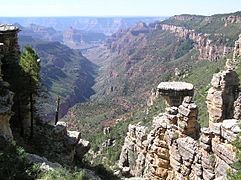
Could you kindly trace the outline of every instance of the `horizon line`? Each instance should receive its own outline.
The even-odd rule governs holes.
[[[141,16],[137,15],[133,16],[133,15],[127,16],[129,15],[119,15],[121,16],[116,15],[110,16],[112,15],[103,15],[97,16],[99,15],[93,16],[83,16],[85,15],[81,16],[83,15],[75,16],[1,16],[0,14],[0,18],[45,18],[52,17],[56,18],[67,17],[100,17],[104,18],[113,17],[128,17],[132,18],[133,17],[133,18],[138,17],[151,17],[149,18],[156,17],[172,17],[169,15],[170,16],[166,15],[157,16],[139,15]],[[173,14],[172,16],[174,16]]]

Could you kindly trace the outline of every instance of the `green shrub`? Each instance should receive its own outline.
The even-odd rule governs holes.
[[[32,167],[26,162],[26,154],[23,148],[16,145],[16,142],[13,141],[12,143],[8,144],[2,149],[0,151],[0,175],[1,179],[32,179],[32,178],[27,172],[28,168]]]
[[[240,144],[241,140],[240,138],[241,136],[241,132],[236,139],[232,144],[236,147],[236,161],[232,164],[234,165],[232,165],[235,170],[231,170],[229,169],[227,173],[228,175],[228,179],[231,180],[240,180],[241,178],[241,142]]]
[[[54,169],[53,171],[49,171],[45,172],[43,176],[42,175],[41,179],[46,180],[57,180],[55,179],[62,180],[88,180],[88,178],[86,178],[84,172],[80,171],[81,172],[75,172],[71,173],[69,172],[65,169]]]

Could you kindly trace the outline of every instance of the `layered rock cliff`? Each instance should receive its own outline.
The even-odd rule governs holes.
[[[233,48],[231,47],[226,46],[222,45],[216,45],[211,42],[213,41],[208,38],[209,34],[199,33],[198,33],[193,30],[192,30],[182,27],[172,25],[164,24],[162,25],[158,25],[154,28],[158,29],[160,28],[161,29],[170,31],[174,33],[179,37],[183,39],[188,39],[186,38],[193,40],[196,44],[195,43],[195,47],[199,52],[199,59],[206,59],[212,61],[216,60],[225,56],[231,52],[232,52]]]
[[[146,23],[140,22],[133,27],[126,29],[122,29],[118,31],[118,32],[114,34],[108,39],[106,43],[108,48],[113,52],[124,55],[127,51],[127,56],[132,54],[134,52],[129,51],[132,46],[141,46],[138,48],[144,47],[147,42],[146,35],[144,35],[148,33],[152,30],[145,24]]]
[[[198,106],[193,102],[192,97],[194,89],[192,85],[184,82],[163,82],[158,87],[159,94],[165,98],[167,108],[164,113],[159,114],[153,121],[151,130],[139,124],[135,125],[129,125],[128,131],[120,157],[119,166],[122,170],[123,175],[127,176],[142,177],[148,179],[166,179],[171,180],[176,179],[209,180],[226,178],[227,170],[233,168],[233,164],[236,160],[235,148],[232,143],[237,137],[241,130],[240,126],[241,122],[240,117],[241,108],[240,104],[240,81],[236,72],[231,68],[213,75],[211,83],[211,87],[208,92],[207,98],[207,102],[209,117],[209,128],[201,128],[197,120],[198,114]]]
[[[229,119],[233,117],[234,113],[234,102],[237,98],[239,94],[239,89],[238,89],[240,84],[238,76],[236,72],[232,70],[229,70],[222,72],[215,74],[214,75],[210,85],[213,86],[209,89],[207,97],[207,105],[209,113],[209,126],[212,126],[213,122],[214,123],[222,122],[225,119]]]
[[[239,15],[232,15],[228,16],[221,19],[225,22],[225,26],[230,25],[228,24],[232,24],[241,23],[241,16]]]
[[[125,140],[125,141],[120,158],[119,165],[122,168],[129,168],[130,175],[140,177],[144,177],[150,179],[202,179],[209,180],[217,178],[224,178],[226,175],[226,170],[232,167],[232,163],[235,162],[235,149],[231,143],[231,142],[235,140],[239,132],[241,132],[240,126],[240,120],[234,119],[226,119],[225,112],[233,110],[228,109],[233,106],[233,100],[228,106],[222,107],[218,104],[213,103],[212,110],[209,111],[210,117],[215,117],[220,107],[222,110],[223,119],[221,119],[217,122],[210,118],[210,128],[202,128],[201,131],[197,120],[198,108],[192,100],[191,96],[185,96],[181,104],[180,103],[181,101],[174,106],[166,108],[165,112],[154,119],[152,129],[149,133],[146,127],[138,125],[129,125],[129,131]],[[227,72],[223,72],[221,77],[225,77]],[[170,89],[167,89],[166,97],[170,93]],[[228,118],[233,118],[233,113],[232,112]],[[217,97],[221,102],[223,101],[222,97]],[[211,101],[216,101],[216,99],[207,98]],[[233,96],[231,91],[229,91],[229,96]],[[226,82],[230,80],[229,78]]]
[[[135,45],[140,46],[137,48],[143,48],[146,43],[148,43],[148,34],[153,34],[155,31],[160,30],[169,31],[173,33],[178,37],[179,37],[179,41],[189,39],[195,42],[195,49],[199,51],[199,59],[203,59],[213,61],[221,58],[232,52],[233,48],[232,46],[225,45],[226,40],[227,41],[231,39],[227,37],[225,40],[225,32],[215,33],[217,27],[209,27],[214,29],[214,32],[210,33],[211,30],[205,28],[200,25],[201,27],[197,28],[198,25],[189,26],[185,24],[192,23],[197,23],[202,21],[201,25],[202,24],[207,25],[221,21],[220,25],[223,24],[223,28],[229,28],[228,25],[233,23],[240,24],[240,16],[225,16],[220,19],[216,18],[213,16],[208,17],[187,15],[181,15],[172,17],[166,21],[161,22],[152,24],[148,26],[144,23],[138,23],[134,27],[123,30],[121,30],[116,33],[107,41],[107,45],[112,52],[116,52],[120,54],[127,51],[130,45]],[[213,40],[216,38],[221,39],[220,42]],[[139,42],[142,41],[141,44],[135,44],[135,42]],[[196,29],[190,29],[194,26]],[[127,44],[128,42],[128,46],[124,46]],[[172,22],[175,21],[175,23]]]
[[[239,38],[236,42],[235,40],[235,44],[233,56],[233,60],[239,60],[240,62],[241,56],[241,35],[239,35]]]

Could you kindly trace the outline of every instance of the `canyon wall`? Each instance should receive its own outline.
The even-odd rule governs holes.
[[[225,26],[229,25],[230,24],[241,23],[241,16],[240,16],[230,15],[232,16],[228,16],[221,19],[225,22]]]
[[[210,34],[204,33],[199,33],[194,30],[179,26],[172,25],[166,24],[156,24],[148,27],[145,23],[140,22],[133,27],[128,29],[120,30],[109,38],[106,43],[107,47],[109,48],[111,52],[114,52],[128,57],[134,52],[129,50],[134,47],[137,48],[143,48],[144,50],[146,44],[150,43],[149,37],[153,34],[158,30],[170,31],[176,35],[180,40],[184,40],[191,39],[194,43],[194,47],[199,53],[199,59],[203,59],[211,61],[214,61],[222,58],[233,51],[233,47],[228,46],[220,44],[220,45],[216,44],[209,38]],[[187,18],[189,17],[184,17]]]
[[[222,45],[218,45],[212,44],[212,40],[208,39],[208,34],[198,33],[193,30],[187,29],[186,28],[172,25],[162,24],[157,24],[155,28],[157,29],[161,29],[170,31],[174,33],[179,37],[183,39],[189,39],[193,40],[196,44],[195,43],[195,47],[199,52],[199,59],[206,59],[212,61],[216,60],[223,57],[232,52],[233,48],[231,47],[226,46]]]

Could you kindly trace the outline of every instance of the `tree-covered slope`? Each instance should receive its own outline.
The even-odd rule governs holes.
[[[218,14],[210,16],[185,15],[186,14],[182,15],[174,16],[168,19],[161,22],[159,23],[161,24],[165,24],[183,27],[189,29],[194,30],[199,33],[204,33],[208,34],[208,38],[212,40],[214,44],[220,44],[224,45],[233,46],[234,42],[237,38],[240,33],[241,23],[241,11],[233,13],[225,14]]]
[[[47,98],[43,98],[40,100],[41,110],[40,114],[49,120],[54,120],[54,113],[56,106],[56,102],[58,95],[61,101],[60,112],[60,117],[62,117],[74,104],[87,101],[90,96],[94,94],[92,87],[94,83],[94,77],[96,73],[95,71],[97,66],[92,63],[82,55],[80,51],[71,49],[68,47],[58,42],[33,42],[29,43],[21,43],[22,47],[26,44],[31,45],[35,49],[39,56],[41,60],[41,78],[45,88],[47,89]]]

